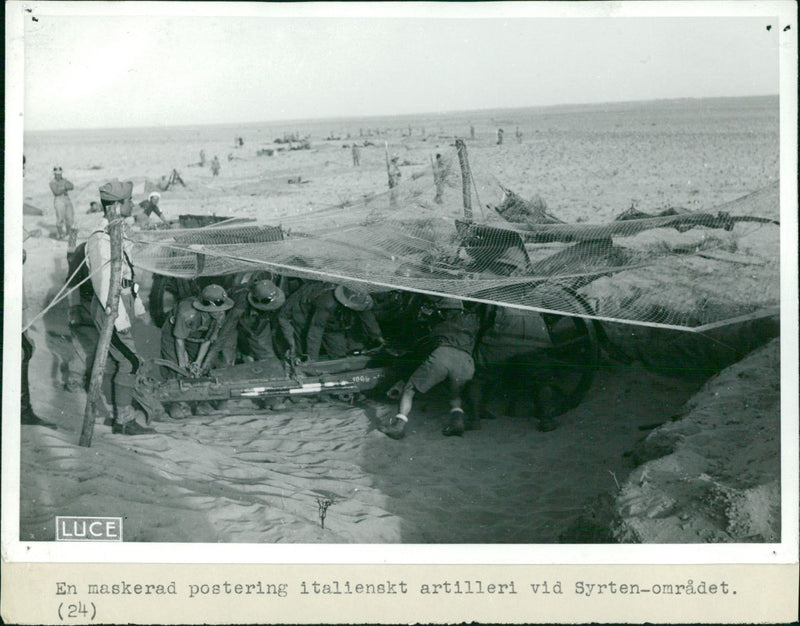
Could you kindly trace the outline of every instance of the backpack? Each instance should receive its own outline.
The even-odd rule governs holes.
[[[78,290],[82,299],[91,300],[94,295],[94,291],[91,280],[89,280],[90,274],[85,260],[86,254],[86,241],[77,246],[72,253],[67,252],[68,270],[68,286],[74,287],[80,284]]]

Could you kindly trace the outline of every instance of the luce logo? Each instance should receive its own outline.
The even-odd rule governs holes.
[[[56,541],[122,541],[122,517],[89,517],[67,516],[56,516]]]

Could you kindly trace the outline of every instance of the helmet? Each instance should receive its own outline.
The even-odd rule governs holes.
[[[226,311],[234,306],[234,302],[227,295],[224,289],[220,285],[214,284],[210,284],[203,289],[200,297],[193,302],[193,307],[201,311],[211,312]]]
[[[257,282],[253,285],[247,297],[248,301],[255,309],[263,311],[269,311],[278,309],[285,303],[285,293],[271,281],[265,279]]]
[[[456,310],[463,311],[463,304],[461,300],[454,298],[449,298],[445,297],[440,299],[436,302],[436,308],[440,310]]]
[[[495,259],[494,263],[510,267],[514,270],[525,272],[528,268],[528,260],[524,252],[518,247],[508,247],[502,255]]]
[[[373,304],[371,296],[365,292],[352,289],[343,285],[338,285],[334,291],[335,298],[344,306],[350,309],[361,312],[372,308]]]

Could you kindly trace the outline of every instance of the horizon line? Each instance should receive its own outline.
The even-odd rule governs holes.
[[[412,113],[388,114],[373,114],[362,116],[338,116],[310,118],[291,118],[268,120],[254,120],[231,122],[203,122],[188,124],[125,126],[93,126],[62,128],[47,128],[25,129],[23,115],[23,132],[37,133],[42,132],[66,132],[88,130],[94,131],[109,130],[143,130],[161,128],[186,128],[210,126],[226,126],[288,123],[307,123],[311,122],[378,119],[389,117],[401,118],[406,117],[456,115],[470,113],[483,114],[494,111],[513,111],[527,109],[552,109],[557,108],[636,104],[698,100],[750,99],[760,98],[781,97],[779,93],[728,96],[679,96],[667,98],[655,98],[628,100],[592,102],[574,102],[543,105],[533,105],[437,111],[424,111]]]

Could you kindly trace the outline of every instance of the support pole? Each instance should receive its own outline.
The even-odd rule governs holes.
[[[467,155],[467,150],[466,145],[462,139],[456,139],[455,143],[459,160],[462,180],[462,194],[465,220],[468,222],[473,222],[471,191],[472,177]]]
[[[122,249],[122,221],[119,217],[117,210],[118,205],[115,205],[108,216],[111,257],[110,264],[110,282],[108,298],[106,305],[104,322],[100,334],[93,365],[79,445],[85,447],[91,447],[95,417],[95,409],[99,396],[107,360],[109,347],[119,306],[121,287]]]

